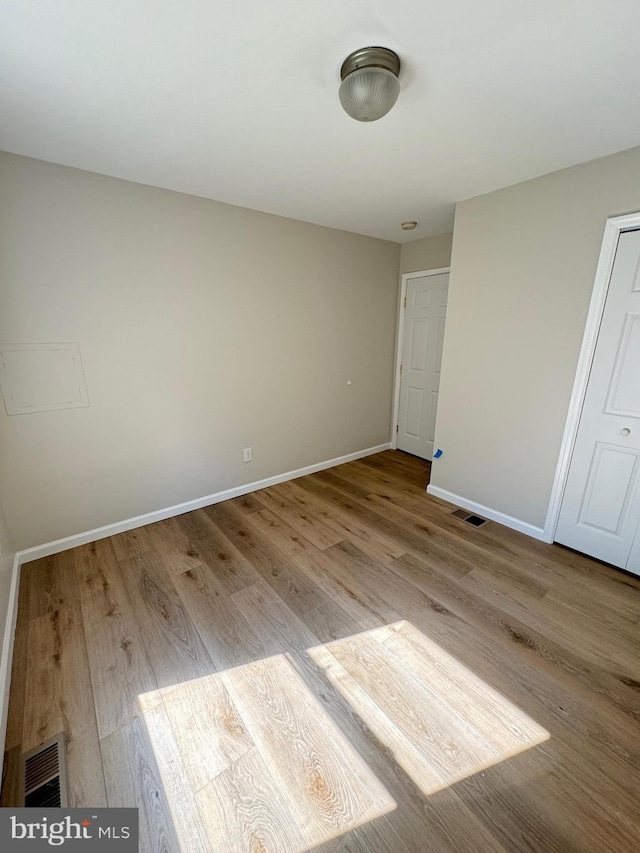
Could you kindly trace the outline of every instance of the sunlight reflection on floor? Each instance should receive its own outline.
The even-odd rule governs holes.
[[[404,621],[310,649],[309,654],[324,670],[329,680],[384,745],[392,751],[397,761],[424,794],[428,795],[491,766],[548,739],[548,732],[410,623]]]
[[[149,709],[144,716],[179,838],[189,832],[188,852],[199,850],[232,851],[241,850],[280,853],[298,853],[328,841],[396,808],[395,802],[314,697],[286,655],[279,655],[141,696],[141,707]],[[153,707],[160,696],[163,705]]]
[[[278,655],[138,697],[179,838],[187,851],[259,851],[263,853],[298,853],[328,842],[397,808],[394,800],[311,692],[288,655]],[[549,739],[549,733],[409,622],[402,621],[307,650],[331,683],[424,794],[429,795]]]

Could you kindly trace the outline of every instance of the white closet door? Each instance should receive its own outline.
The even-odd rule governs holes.
[[[425,459],[432,458],[439,385],[449,278],[449,273],[408,278],[404,324],[397,447]]]
[[[640,575],[640,547],[634,544],[640,521],[640,231],[629,231],[620,235],[603,316],[556,533],[556,541]]]

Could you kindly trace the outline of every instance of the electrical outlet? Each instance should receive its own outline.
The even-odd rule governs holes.
[[[253,448],[249,447],[244,449],[244,462],[247,463],[252,461],[252,449]]]

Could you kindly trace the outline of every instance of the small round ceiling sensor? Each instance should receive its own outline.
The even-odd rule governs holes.
[[[415,221],[406,221],[401,223],[401,228],[406,231],[410,231],[415,229],[417,226],[417,222]]]

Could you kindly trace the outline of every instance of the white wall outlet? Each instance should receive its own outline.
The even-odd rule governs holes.
[[[253,448],[249,447],[244,449],[244,462],[246,463],[251,462],[253,457],[252,454],[252,449]]]

